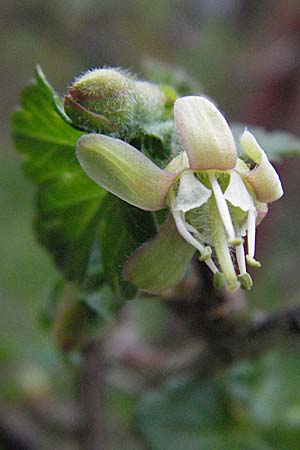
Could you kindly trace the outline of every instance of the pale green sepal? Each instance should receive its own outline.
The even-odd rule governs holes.
[[[211,190],[204,186],[195,176],[192,171],[187,170],[182,173],[180,180],[179,187],[175,202],[173,208],[176,211],[181,211],[186,212],[192,209],[199,207],[207,201],[212,194]]]
[[[234,168],[236,163],[237,157],[234,139],[228,124],[223,116],[214,105],[211,101],[203,97],[197,96],[190,96],[177,99],[174,106],[175,126],[185,150],[188,155],[191,169],[201,169],[199,170],[214,169],[225,170]]]
[[[256,220],[256,226],[258,226],[262,221],[267,214],[268,212],[268,207],[267,203],[257,202],[256,200],[255,205],[257,215]]]
[[[166,207],[166,197],[168,192],[177,175],[176,173],[168,172],[160,169],[153,162],[132,146],[120,140],[98,134],[89,134],[83,136],[78,140],[77,147],[77,157],[81,166],[88,176],[98,184],[127,202],[144,210],[158,210]]]
[[[242,179],[238,173],[234,171],[230,171],[230,181],[228,186],[224,194],[225,199],[230,202],[234,206],[238,207],[245,212],[254,207],[254,202]]]
[[[181,280],[186,270],[187,266],[196,250],[182,238],[178,232],[172,215],[169,215],[167,220],[156,235],[148,240],[131,255],[125,265],[123,273],[124,279],[130,282],[137,287],[148,292],[156,293],[162,290],[173,286]]]
[[[261,202],[271,202],[277,200],[283,195],[283,191],[280,179],[275,169],[269,161],[267,156],[254,137],[249,131],[245,130],[240,138],[240,142],[245,152],[254,162],[257,166],[244,175],[247,181],[249,182],[255,193],[257,200]]]

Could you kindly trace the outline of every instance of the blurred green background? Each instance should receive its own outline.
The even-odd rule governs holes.
[[[1,313],[0,318],[0,395],[4,402],[19,398],[16,389],[18,377],[28,371],[30,379],[35,376],[40,384],[57,393],[69,386],[72,373],[67,369],[48,335],[40,325],[40,315],[49,287],[57,275],[49,256],[35,241],[32,225],[34,213],[34,193],[32,187],[24,178],[10,138],[10,114],[18,103],[21,89],[31,77],[36,63],[41,65],[50,82],[62,94],[74,77],[86,69],[105,65],[126,67],[142,76],[153,59],[182,69],[201,82],[206,94],[214,98],[228,119],[263,126],[269,129],[286,129],[300,135],[300,10],[298,1],[240,0],[151,0],[54,0],[47,2],[40,0],[2,0],[0,21],[1,39],[1,70],[0,75],[2,132],[1,137],[0,193],[1,205],[0,241],[1,255],[0,288]],[[299,302],[300,280],[298,272],[300,257],[299,160],[279,161],[277,166],[285,188],[285,198],[270,207],[270,213],[258,231],[258,256],[263,262],[263,268],[254,274],[256,286],[248,297],[254,309],[270,310],[276,307]],[[255,406],[261,414],[261,407],[271,408],[269,402],[277,396],[276,385],[286,381],[281,371],[295,381],[293,385],[297,399],[290,413],[290,422],[300,426],[300,382],[297,355],[292,353],[286,363],[282,356],[272,356],[261,362],[259,367],[267,367],[266,378],[260,379]],[[289,444],[287,435],[280,448],[298,449],[299,442]],[[251,373],[256,367],[248,365],[234,369]],[[276,443],[267,447],[254,443],[252,448],[278,448]],[[177,449],[190,450],[197,448],[191,443]],[[280,382],[272,372],[279,364]],[[75,448],[66,441],[60,448]],[[166,449],[155,442],[153,450]],[[282,436],[287,434],[286,424],[282,429]],[[246,449],[238,443],[236,449]]]

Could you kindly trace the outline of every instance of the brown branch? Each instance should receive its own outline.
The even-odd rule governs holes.
[[[294,305],[287,308],[282,309],[269,314],[262,315],[261,317],[254,320],[246,331],[245,339],[246,343],[247,355],[252,356],[256,356],[266,351],[274,349],[279,349],[293,342],[296,346],[300,345],[300,305]]]
[[[102,341],[90,343],[87,349],[82,353],[82,362],[81,399],[84,418],[84,422],[82,437],[82,448],[85,450],[110,450],[109,437],[109,433],[105,411],[105,403],[106,405],[104,375],[106,371],[102,348]]]
[[[222,327],[222,334],[218,330],[219,324],[214,319],[208,328],[206,325],[206,351],[201,354],[196,364],[197,370],[204,374],[210,374],[239,360],[259,357],[269,351],[276,351],[288,347],[300,350],[300,306],[298,305],[268,314],[260,317],[236,322],[233,320],[223,320]],[[215,333],[212,330],[217,329]]]
[[[39,450],[53,448],[53,442],[59,442],[66,439],[74,440],[80,435],[82,427],[80,415],[76,405],[65,399],[61,400],[46,397],[42,398],[22,400],[15,404],[0,402],[0,448],[4,448],[8,450]]]
[[[261,314],[253,317],[247,308],[247,303],[242,291],[232,294],[222,290],[213,289],[209,273],[200,269],[196,262],[194,267],[195,277],[193,281],[186,279],[183,283],[190,283],[190,290],[185,286],[177,287],[175,292],[170,292],[170,297],[164,299],[171,309],[183,322],[193,337],[199,337],[205,342],[204,351],[200,353],[196,364],[197,370],[205,374],[211,373],[220,367],[224,367],[240,359],[257,357],[271,350],[278,350],[288,345],[300,346],[300,304],[268,314]],[[184,295],[187,291],[188,296]]]
[[[184,318],[185,326],[193,330],[192,336],[187,334],[185,343],[177,348],[153,348],[142,343],[138,336],[128,339],[125,327],[123,333],[106,344],[113,360],[120,366],[126,370],[133,370],[140,378],[133,388],[137,391],[145,389],[147,385],[152,387],[160,384],[167,377],[180,373],[195,373],[204,377],[210,377],[220,370],[242,359],[256,358],[270,351],[279,350],[286,347],[300,350],[300,305],[280,310],[270,314],[242,315],[235,312],[237,308],[233,305],[238,299],[227,300],[231,304],[218,307],[214,312],[210,311],[206,315],[197,313],[197,305],[193,303],[188,305],[181,301],[180,308],[176,304],[176,313],[179,308],[179,317]],[[122,387],[123,377],[118,378],[108,377],[108,382],[117,383]],[[182,315],[181,310],[185,310]]]
[[[74,437],[78,436],[81,432],[82,428],[82,419],[79,405],[69,399],[60,399],[49,396],[35,399],[28,402],[28,410],[37,424],[38,424],[44,429],[52,432],[57,435],[61,434],[65,436]]]
[[[19,408],[8,405],[2,404],[0,406],[0,447],[3,447],[8,450],[38,450],[45,449],[45,437],[43,432],[41,429],[25,411],[20,410]]]

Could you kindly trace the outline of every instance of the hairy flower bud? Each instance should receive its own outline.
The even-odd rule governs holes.
[[[171,114],[176,95],[171,89],[148,82],[135,80],[128,72],[113,68],[105,68],[92,70],[76,79],[69,89],[64,101],[65,112],[72,121],[74,125],[84,130],[106,134],[122,135],[125,130],[138,128],[144,124],[160,120]]]
[[[160,86],[149,82],[143,81],[137,81],[135,84],[136,106],[138,115],[140,121],[147,122],[158,120],[164,115],[165,108],[170,101],[169,97],[166,94]],[[175,101],[175,98],[172,98],[173,102]]]
[[[136,108],[135,87],[135,81],[129,74],[119,69],[104,68],[92,70],[80,77],[76,79],[69,89],[64,101],[65,112],[78,127],[86,130],[107,133],[117,132],[130,124]]]

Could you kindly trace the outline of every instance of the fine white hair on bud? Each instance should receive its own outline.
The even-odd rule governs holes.
[[[165,104],[169,101],[162,88],[158,85],[148,82],[138,81],[127,71],[117,68],[104,67],[91,70],[76,78],[69,88],[64,100],[64,109],[66,114],[77,127],[87,130],[106,134],[113,133],[120,135],[132,128],[136,127],[141,123],[160,120],[165,110]]]

